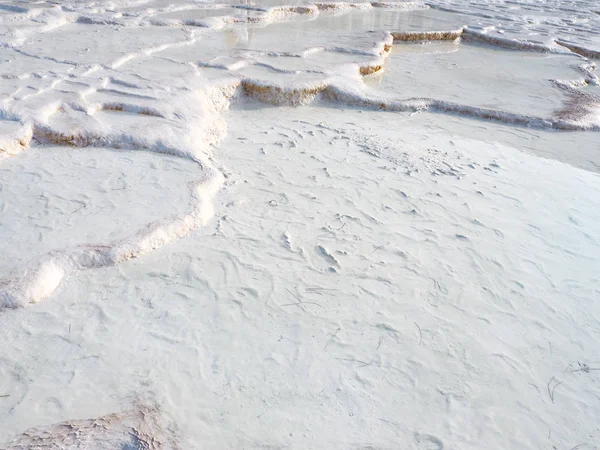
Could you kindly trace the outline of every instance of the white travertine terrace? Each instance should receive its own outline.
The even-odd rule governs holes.
[[[0,353],[0,443],[0,448],[452,448],[579,448],[595,448],[599,407],[592,347],[597,340],[597,293],[600,232],[598,225],[600,98],[595,62],[600,56],[600,14],[585,2],[532,1],[318,2],[283,5],[276,1],[222,3],[158,0],[106,2],[26,2],[0,6],[0,215],[0,256],[0,337],[7,345]],[[120,178],[110,178],[116,164],[131,164],[140,191],[119,203],[119,192],[130,187],[125,167]],[[50,169],[70,165],[90,177],[90,192],[79,191],[80,180]],[[155,206],[125,226],[115,218],[136,203]],[[68,160],[66,154],[90,151],[91,165],[77,169],[85,157]],[[66,231],[54,243],[44,236],[63,225]],[[47,165],[31,163],[49,148]],[[144,310],[123,309],[141,297]],[[176,292],[167,307],[156,296]],[[437,414],[445,421],[439,429],[429,420]],[[173,193],[173,205],[155,192]],[[156,308],[157,318],[140,317]]]

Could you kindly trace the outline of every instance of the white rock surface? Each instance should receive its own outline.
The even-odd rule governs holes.
[[[595,68],[600,20],[593,1],[462,1],[282,4],[276,0],[228,3],[130,0],[107,2],[21,2],[0,7],[0,343],[0,449],[224,449],[229,448],[600,449],[599,269],[600,265],[600,107]]]

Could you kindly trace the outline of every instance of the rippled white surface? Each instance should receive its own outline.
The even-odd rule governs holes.
[[[595,62],[600,55],[600,9],[591,1],[460,1],[353,3],[160,1],[20,2],[0,6],[0,342],[0,440],[6,448],[514,448],[597,448],[600,405],[597,378],[598,304],[600,157],[600,96]]]

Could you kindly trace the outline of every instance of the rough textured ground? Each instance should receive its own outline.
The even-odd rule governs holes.
[[[0,8],[0,449],[376,448],[381,449],[595,449],[600,441],[599,279],[600,255],[599,107],[596,71],[598,16],[591,2],[399,3],[231,4],[116,1],[110,4],[25,2]]]

